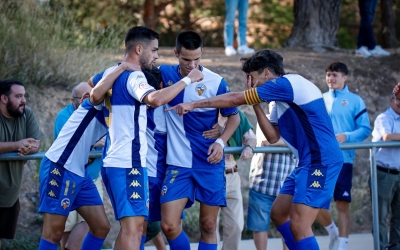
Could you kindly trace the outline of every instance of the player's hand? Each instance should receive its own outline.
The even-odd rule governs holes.
[[[400,98],[400,82],[398,83],[397,84],[394,88],[393,91],[393,94],[397,97],[395,98]]]
[[[246,148],[242,151],[240,158],[240,159],[245,160],[252,158],[253,154],[252,148],[248,147],[244,147]]]
[[[246,89],[250,89],[252,88],[252,84],[251,79],[252,79],[250,75],[249,74],[245,74],[245,77]]]
[[[82,103],[85,99],[90,97],[90,92],[84,92],[82,95],[81,99],[80,99],[79,103],[82,104]]]
[[[337,134],[335,135],[338,142],[341,143],[345,143],[347,140],[346,135],[344,134]]]
[[[194,70],[191,70],[189,74],[186,76],[189,77],[191,79],[191,83],[193,83],[197,82],[202,81],[204,76],[203,77],[203,73],[200,70],[196,69],[192,69]]]
[[[119,67],[123,67],[125,69],[123,70],[134,71],[141,71],[141,69],[140,65],[127,62],[122,62],[119,66]]]
[[[193,110],[193,106],[192,103],[182,103],[175,106],[168,108],[163,111],[167,112],[170,111],[175,110],[176,113],[181,116],[185,114],[186,114],[192,110]]]
[[[214,124],[211,130],[204,131],[203,133],[203,137],[210,139],[218,139],[222,133],[223,127],[222,127],[217,123],[215,124]]]
[[[208,155],[210,155],[207,159],[208,162],[212,164],[214,164],[218,163],[222,160],[223,154],[223,149],[221,145],[219,143],[215,142],[209,147],[208,151]]]

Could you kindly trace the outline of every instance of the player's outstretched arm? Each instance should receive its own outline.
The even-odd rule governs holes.
[[[188,75],[170,87],[155,91],[152,92],[145,96],[142,101],[147,104],[152,106],[153,107],[157,107],[167,103],[170,101],[177,95],[187,86],[192,83],[198,82],[202,80],[203,79],[203,75],[201,71],[197,69],[193,69]]]
[[[175,110],[176,114],[183,115],[196,108],[225,108],[236,107],[247,103],[246,102],[244,96],[244,92],[231,92],[202,100],[194,102],[182,103],[170,108],[169,108],[164,111],[170,111]]]
[[[261,130],[266,138],[270,144],[273,144],[279,141],[280,137],[279,127],[272,125],[272,124],[266,116],[262,108],[259,104],[256,104],[252,106],[254,110]]]
[[[99,81],[99,83],[91,90],[90,97],[90,101],[93,105],[97,105],[101,103],[103,100],[107,92],[112,86],[116,80],[124,71],[129,70],[136,71],[140,71],[141,69],[140,65],[134,64],[127,62],[122,62],[119,66],[114,69],[111,73],[107,75]],[[92,82],[93,77],[89,81],[89,85],[93,86],[93,80]]]

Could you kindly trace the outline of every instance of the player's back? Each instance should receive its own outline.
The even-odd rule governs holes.
[[[70,117],[61,130],[57,138],[46,153],[45,156],[52,161],[62,166],[72,172],[80,176],[85,176],[85,165],[87,164],[90,151],[93,145],[107,133],[107,129],[104,118],[103,112],[101,112],[103,105],[93,106],[88,99],[85,99],[75,112]]]

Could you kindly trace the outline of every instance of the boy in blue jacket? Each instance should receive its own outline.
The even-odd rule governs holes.
[[[323,94],[327,110],[332,122],[336,138],[339,143],[352,142],[360,142],[366,139],[371,132],[368,114],[364,102],[360,96],[349,91],[348,87],[345,82],[348,78],[348,68],[343,62],[334,62],[326,68],[326,82],[329,87],[329,91]],[[338,213],[338,228],[334,223],[328,210],[321,209],[317,217],[318,221],[325,227],[330,236],[329,250],[346,250],[350,228],[350,209],[353,166],[355,150],[342,150],[344,161],[343,166],[338,178],[333,195]]]

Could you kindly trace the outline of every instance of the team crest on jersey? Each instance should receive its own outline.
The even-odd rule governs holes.
[[[146,82],[141,82],[138,87],[140,89],[148,89],[149,88],[149,84]]]
[[[164,185],[162,189],[161,195],[164,196],[167,192],[168,189],[166,185]]]
[[[348,104],[348,100],[347,99],[343,99],[341,102],[342,106],[346,106]]]
[[[173,84],[172,80],[170,80],[165,84],[168,86],[172,86]]]
[[[207,89],[207,88],[204,84],[200,83],[198,84],[197,84],[195,89],[197,92],[200,97]]]
[[[61,206],[62,206],[64,210],[70,206],[70,200],[68,198],[64,198],[61,202]]]

